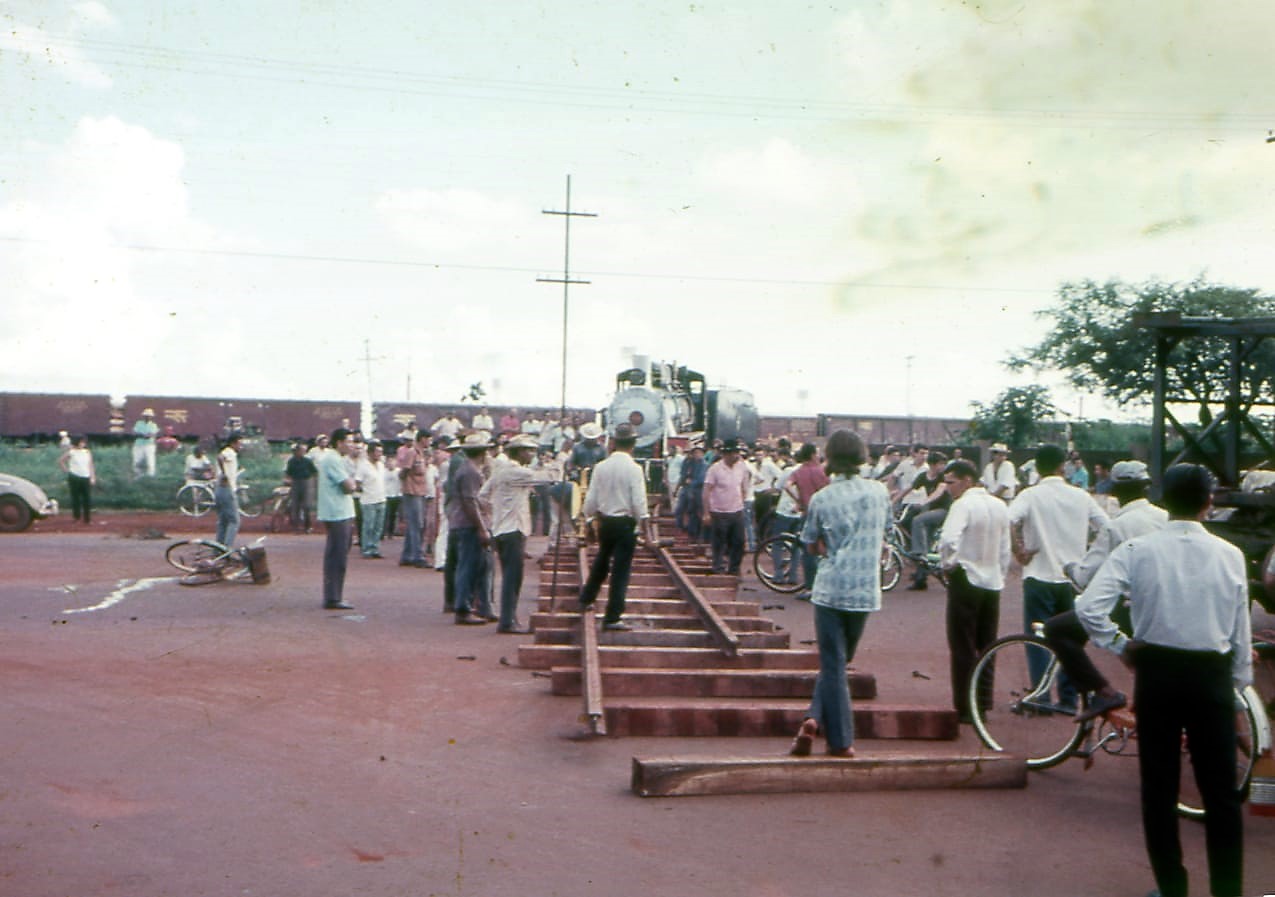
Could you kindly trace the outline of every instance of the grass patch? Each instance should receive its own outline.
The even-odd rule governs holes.
[[[176,492],[184,482],[185,459],[190,449],[184,446],[176,452],[157,454],[155,478],[132,479],[132,444],[92,447],[98,482],[92,496],[94,509],[177,511]],[[70,496],[65,475],[57,464],[63,450],[55,446],[18,447],[0,443],[0,471],[25,478],[37,484],[64,509],[70,509]],[[289,453],[284,445],[278,450],[254,447],[253,451],[240,454],[241,477],[250,484],[250,502],[262,501],[269,496],[273,487],[282,483],[284,467]]]

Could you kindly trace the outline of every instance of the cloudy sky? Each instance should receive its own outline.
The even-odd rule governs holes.
[[[496,404],[557,403],[561,376],[563,287],[536,281],[564,275],[564,208],[569,174],[572,209],[598,213],[572,223],[570,292],[568,402],[602,404],[633,352],[690,365],[717,382],[753,390],[763,413],[863,412],[959,416],[1018,382],[1000,362],[1041,334],[1040,310],[1068,278],[1189,279],[1203,272],[1216,281],[1275,291],[1272,208],[1275,150],[1269,37],[1275,15],[1269,2],[945,2],[918,0],[809,5],[764,2],[437,2],[97,0],[0,0],[0,356],[0,390],[401,400],[452,401],[480,380]],[[1074,414],[1120,413],[1060,388],[1054,397]]]

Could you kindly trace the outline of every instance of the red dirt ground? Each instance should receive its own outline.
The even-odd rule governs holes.
[[[578,719],[579,699],[550,696],[547,678],[516,667],[518,637],[453,625],[441,609],[441,574],[352,557],[347,596],[357,610],[338,615],[319,609],[320,536],[270,536],[267,543],[274,584],[181,587],[163,561],[164,539],[121,538],[155,528],[170,537],[211,534],[213,524],[155,515],[107,514],[86,529],[65,517],[0,541],[0,670],[0,893],[7,897],[256,895],[262,897],[480,895],[712,895],[794,897],[1142,895],[1153,886],[1142,849],[1134,762],[1105,756],[1088,772],[1078,760],[1033,776],[1027,790],[640,799],[627,790],[632,755],[783,753],[787,740],[589,739]],[[876,673],[882,699],[943,705],[947,697],[942,595],[892,592],[866,634],[855,666]],[[1246,817],[1247,893],[1275,893],[1275,818]],[[808,606],[760,591],[771,615],[802,641],[812,633]],[[1182,823],[1196,894],[1205,880],[1201,828]],[[1016,581],[1006,590],[1002,629],[1008,632],[1018,614]],[[899,749],[896,743],[863,741],[861,753]],[[93,610],[114,592],[119,602]]]

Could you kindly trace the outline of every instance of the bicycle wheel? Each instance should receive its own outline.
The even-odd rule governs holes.
[[[881,585],[882,591],[890,591],[897,585],[901,578],[903,570],[903,563],[902,558],[897,549],[887,543],[882,548],[880,567],[881,571]]]
[[[250,499],[250,488],[248,484],[244,483],[240,483],[236,488],[236,497],[239,508],[240,516],[244,518],[254,518],[260,515],[262,510],[260,503],[253,504]]]
[[[784,533],[764,539],[754,553],[754,567],[757,576],[764,586],[776,592],[788,594],[800,591],[803,586],[801,561],[804,551],[799,540],[791,534]]]
[[[270,511],[270,517],[269,532],[274,533],[285,532],[289,529],[291,517],[291,501],[289,492],[281,494],[275,493],[269,501]]]
[[[211,489],[199,483],[186,483],[177,491],[177,499],[178,507],[184,515],[197,517],[206,514],[214,505],[214,499]]]
[[[1041,637],[1019,634],[1000,639],[989,646],[976,663],[968,688],[973,724],[980,739],[989,749],[1010,753],[1023,758],[1029,769],[1044,769],[1058,764],[1072,754],[1083,738],[1085,727],[1074,722],[1075,711],[1051,703],[1050,695],[1061,670],[1057,657]],[[1046,671],[1034,686],[1028,668],[1028,652],[1036,652]]]
[[[226,554],[227,549],[215,541],[209,540],[183,540],[174,543],[166,549],[165,558],[168,563],[180,571],[188,573],[202,573],[212,570],[217,560]]]
[[[1242,692],[1235,692],[1237,745],[1236,758],[1236,787],[1240,792],[1241,800],[1247,800],[1253,767],[1259,751],[1259,724],[1252,705],[1251,699],[1260,700],[1254,691],[1250,700],[1251,687]],[[1178,810],[1179,814],[1190,819],[1203,819],[1205,815],[1202,799],[1196,783],[1188,749],[1186,736],[1182,740],[1180,764],[1181,765]]]

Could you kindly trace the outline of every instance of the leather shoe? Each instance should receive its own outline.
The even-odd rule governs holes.
[[[913,591],[920,591],[927,590],[928,586],[926,580],[914,580],[906,587],[906,590]]]
[[[489,621],[484,617],[470,613],[458,613],[455,617],[455,625],[486,625]]]
[[[603,629],[607,631],[629,631],[633,628],[629,624],[621,620],[622,621],[606,622],[603,623]]]
[[[496,631],[503,634],[529,634],[533,631],[529,627],[519,624],[509,627],[498,627]]]
[[[1076,714],[1075,721],[1079,723],[1086,722],[1109,712],[1126,706],[1128,698],[1122,693],[1116,692],[1111,695],[1104,695],[1096,693],[1085,710]]]
[[[339,609],[343,610],[348,609],[354,609],[353,605],[346,603],[342,601],[342,602],[323,604],[324,609]]]

